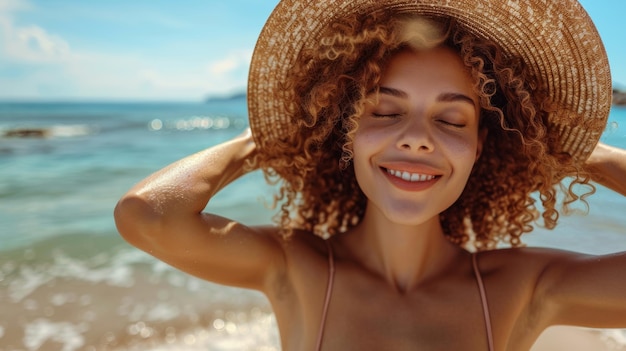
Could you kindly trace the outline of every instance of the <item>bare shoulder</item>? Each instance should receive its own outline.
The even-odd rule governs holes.
[[[309,265],[319,265],[321,262],[325,267],[330,255],[328,243],[327,245],[326,240],[310,232],[299,230],[294,230],[290,237],[279,239],[285,255],[288,269],[300,267],[305,267]]]
[[[496,250],[479,254],[480,270],[484,273],[486,285],[499,292],[501,296],[514,296],[521,309],[526,311],[526,320],[538,325],[548,326],[558,324],[567,324],[599,328],[626,327],[626,284],[626,252],[603,255],[594,255],[554,249],[535,248],[512,249]],[[506,300],[496,296],[494,300],[502,305],[506,305]]]
[[[265,292],[271,302],[280,322],[284,320],[291,320],[290,316],[296,312],[300,313],[306,310],[312,310],[304,314],[313,313],[321,306],[329,275],[329,259],[331,254],[329,246],[325,240],[309,232],[296,230],[287,238],[278,238],[285,263],[280,275],[276,276],[271,285],[267,286]]]
[[[499,249],[477,253],[477,255],[481,270],[490,271],[494,270],[521,273],[525,272],[529,274],[542,271],[548,266],[579,259],[590,256],[582,253],[549,248],[527,247],[513,248]]]
[[[273,226],[259,226],[251,228],[258,236],[266,238],[264,240],[272,242],[273,251],[277,251],[272,256],[280,255],[282,263],[279,266],[280,270],[274,273],[278,284],[298,284],[298,277],[303,275],[311,278],[311,274],[318,274],[322,271],[327,271],[330,253],[326,240],[312,233],[301,230],[295,230],[289,236],[284,237],[281,230],[277,227]]]
[[[566,267],[586,256],[579,253],[547,248],[535,248],[526,247],[520,248],[499,249],[477,253],[477,263],[482,276],[484,277],[486,286],[491,290],[496,290],[503,295],[516,301],[522,306],[531,306],[538,300],[555,280],[556,272],[563,271],[562,267]],[[502,303],[507,303],[506,299]]]

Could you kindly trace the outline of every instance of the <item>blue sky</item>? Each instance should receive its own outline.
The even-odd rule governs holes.
[[[138,100],[200,101],[209,95],[229,93],[244,90],[246,83],[247,71],[256,38],[277,0],[132,0],[85,1],[73,0],[0,0],[0,100],[129,101]],[[612,69],[615,85],[626,88],[626,46],[622,45],[626,18],[626,0],[580,0],[594,21],[605,43]]]

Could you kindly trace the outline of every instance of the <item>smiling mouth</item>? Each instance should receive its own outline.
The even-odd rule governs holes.
[[[401,179],[405,181],[417,183],[418,182],[426,182],[431,181],[440,177],[440,176],[436,175],[416,173],[406,172],[408,171],[402,171],[385,168],[384,169],[388,175]]]

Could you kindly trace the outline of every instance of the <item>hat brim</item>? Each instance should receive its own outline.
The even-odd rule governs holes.
[[[557,109],[548,118],[563,151],[569,153],[578,162],[583,162],[594,149],[604,129],[611,106],[612,88],[608,59],[600,37],[590,17],[576,0],[540,0],[522,1],[500,0],[320,0],[313,1],[283,0],[275,8],[265,25],[256,44],[250,68],[248,86],[248,99],[249,121],[255,142],[262,149],[296,131],[288,114],[287,104],[293,99],[281,87],[281,82],[288,80],[288,73],[303,48],[310,45],[321,30],[337,19],[356,13],[367,14],[386,8],[402,13],[455,18],[458,24],[471,34],[494,41],[508,54],[521,57],[532,73],[547,89]]]

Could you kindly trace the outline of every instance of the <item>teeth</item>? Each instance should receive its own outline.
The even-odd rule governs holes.
[[[411,173],[404,171],[398,171],[390,169],[387,169],[387,172],[391,175],[402,179],[406,181],[415,182],[420,182],[432,180],[436,177],[432,175],[419,174],[415,173]]]

